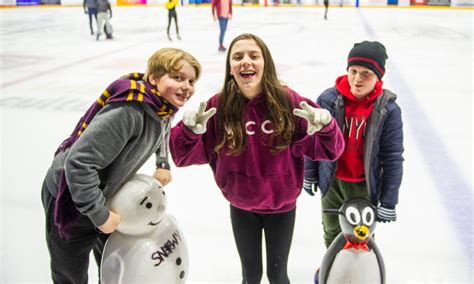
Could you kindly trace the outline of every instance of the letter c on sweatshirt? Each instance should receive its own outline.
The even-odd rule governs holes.
[[[255,131],[249,129],[250,124],[251,125],[255,125],[256,123],[253,121],[249,121],[245,124],[245,128],[247,135],[254,135],[255,133]]]
[[[274,132],[273,129],[268,129],[267,130],[266,125],[272,123],[268,120],[265,120],[262,124],[261,128],[264,133],[269,134],[273,133]]]

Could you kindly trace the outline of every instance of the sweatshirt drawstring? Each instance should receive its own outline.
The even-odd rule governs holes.
[[[163,119],[160,123],[162,135],[161,136],[160,151],[159,156],[163,158],[167,156],[166,155],[168,151],[167,146],[168,148],[169,135],[169,131],[166,131],[168,120]]]

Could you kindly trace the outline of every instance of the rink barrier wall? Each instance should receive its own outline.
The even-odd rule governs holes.
[[[474,0],[444,0],[444,3],[451,3],[443,5],[441,0],[396,0],[397,5],[391,5],[393,0],[332,0],[331,6],[339,7],[342,2],[343,8],[349,8],[358,6],[366,8],[373,7],[398,7],[421,8],[465,8],[469,9],[474,8]],[[323,0],[233,0],[234,6],[271,7],[323,7]],[[0,0],[0,8],[23,7],[36,7],[79,6],[83,6],[83,0]],[[167,0],[108,0],[114,6],[163,6]],[[202,6],[210,6],[210,0],[180,0],[181,6],[195,5]],[[254,1],[259,3],[252,3]]]

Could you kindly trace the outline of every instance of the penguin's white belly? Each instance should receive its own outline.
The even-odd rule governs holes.
[[[329,271],[327,281],[328,284],[380,284],[381,282],[380,268],[375,254],[371,251],[367,251],[350,249],[346,249],[340,251],[336,256]]]

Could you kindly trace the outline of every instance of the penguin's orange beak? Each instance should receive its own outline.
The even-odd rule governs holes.
[[[356,226],[354,229],[354,234],[357,238],[361,240],[365,240],[369,235],[369,230],[367,226],[363,225],[361,226]]]

